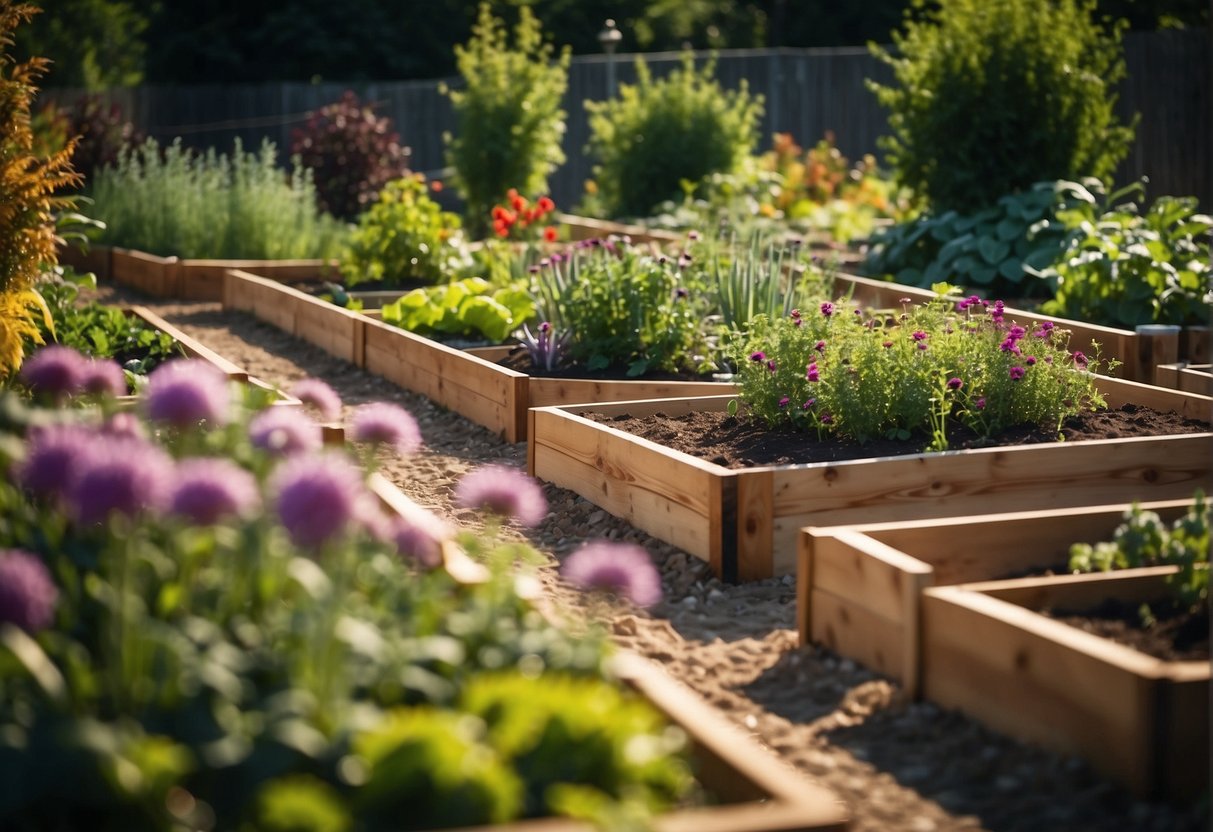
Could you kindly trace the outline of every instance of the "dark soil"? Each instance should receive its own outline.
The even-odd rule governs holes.
[[[837,461],[916,454],[924,451],[931,438],[917,435],[908,440],[876,439],[863,444],[825,437],[787,427],[769,428],[760,421],[718,412],[694,412],[678,416],[659,414],[644,417],[581,415],[727,468]],[[1065,441],[1093,440],[1208,432],[1211,425],[1170,412],[1165,413],[1128,403],[1119,409],[1088,413],[1066,420],[1060,433]],[[948,437],[952,451],[991,446],[1009,446],[1055,442],[1058,438],[1057,431],[1027,425],[1013,428],[992,440],[977,436],[956,425],[949,428]]]
[[[635,376],[627,376],[627,367],[614,365],[600,370],[589,370],[579,365],[565,366],[549,371],[534,366],[525,348],[520,346],[503,359],[498,362],[501,366],[536,377],[602,380],[633,380],[688,381],[709,382],[715,380],[709,375],[681,372],[654,371]]]
[[[1153,603],[1148,608],[1155,621],[1148,626],[1143,618],[1141,604],[1109,599],[1093,609],[1084,611],[1042,610],[1042,614],[1092,634],[1110,639],[1164,661],[1206,661],[1210,660],[1209,608],[1202,606],[1195,610],[1181,608],[1175,603]]]

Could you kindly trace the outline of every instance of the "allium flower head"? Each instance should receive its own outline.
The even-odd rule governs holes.
[[[231,395],[228,378],[211,363],[198,359],[177,359],[158,366],[149,376],[145,393],[148,418],[182,428],[192,427],[204,421],[216,426],[228,422]]]
[[[351,436],[355,441],[376,445],[384,445],[392,447],[397,453],[404,455],[416,452],[422,445],[420,430],[414,417],[401,406],[388,402],[374,402],[359,406],[354,412],[351,422]]]
[[[294,544],[305,549],[318,549],[350,528],[360,516],[367,494],[361,473],[345,456],[334,453],[290,457],[283,461],[271,477],[270,489],[274,496],[276,511]]]
[[[249,423],[249,437],[253,445],[276,455],[285,456],[318,450],[322,447],[323,439],[320,425],[300,409],[293,407],[269,407],[258,413]]]
[[[48,627],[51,623],[58,592],[44,563],[36,556],[21,550],[0,550],[0,622],[10,623],[31,634]]]
[[[68,499],[69,511],[79,525],[89,525],[102,522],[113,513],[132,517],[145,510],[155,510],[163,507],[174,477],[174,462],[163,449],[148,442],[136,439],[122,439],[97,444],[88,456],[72,486]]]
[[[83,393],[106,397],[117,397],[126,395],[127,391],[126,378],[122,368],[116,361],[109,359],[94,359],[84,362],[80,382],[80,388]]]
[[[38,350],[22,364],[19,375],[20,379],[39,395],[58,400],[79,392],[88,362],[86,358],[76,350],[58,345],[49,345]]]
[[[340,420],[342,411],[342,402],[339,395],[325,382],[316,378],[306,378],[295,383],[289,393],[307,405],[315,409],[322,420],[331,422]]]
[[[260,497],[255,479],[252,474],[228,459],[216,458],[191,458],[180,463],[177,468],[176,480],[169,501],[169,511],[186,518],[196,525],[212,525],[229,516],[249,516],[260,506]]]
[[[455,495],[457,504],[461,507],[488,511],[506,519],[512,519],[524,526],[536,526],[547,513],[547,504],[539,485],[532,479],[516,469],[494,465],[485,465],[464,476],[457,486]]]
[[[102,432],[110,437],[145,440],[148,435],[144,423],[133,413],[126,411],[121,411],[111,414],[102,427]]]
[[[443,563],[442,545],[439,537],[435,535],[434,530],[415,523],[399,520],[394,526],[392,536],[397,552],[400,556],[414,561],[427,568],[436,568]]]
[[[27,491],[44,498],[65,497],[70,491],[93,450],[102,444],[94,432],[80,425],[50,425],[34,429],[31,433],[25,459],[14,468],[15,479]]]
[[[650,606],[659,602],[663,596],[660,577],[647,552],[641,547],[630,544],[617,544],[600,541],[585,544],[575,552],[562,564],[561,573],[570,583],[585,589],[605,590],[629,599],[638,606]]]

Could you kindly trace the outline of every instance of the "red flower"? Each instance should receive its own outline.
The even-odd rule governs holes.
[[[493,223],[494,232],[500,237],[507,237],[509,233],[510,225],[501,220],[495,220]]]
[[[437,193],[443,191],[443,183],[439,180],[434,180],[430,182],[430,187],[433,192]]]
[[[504,217],[506,213],[505,208],[499,205],[497,205],[492,208],[491,215],[492,219],[496,222],[500,221],[504,221]]]
[[[551,226],[546,226],[543,231],[543,237],[548,242],[555,242],[557,239],[557,231],[555,227]]]
[[[541,215],[551,212],[556,208],[553,200],[546,196],[544,196],[539,198],[537,205]]]

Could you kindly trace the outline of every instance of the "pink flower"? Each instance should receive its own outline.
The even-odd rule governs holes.
[[[102,444],[93,432],[79,425],[49,425],[31,430],[25,459],[14,468],[15,480],[25,489],[35,495],[46,498],[66,497],[94,449]]]
[[[397,453],[404,455],[414,453],[421,447],[422,441],[419,427],[413,416],[401,406],[388,402],[375,402],[359,406],[354,412],[351,422],[351,434],[354,441],[377,445],[391,446]]]
[[[275,496],[275,508],[294,545],[306,549],[318,549],[347,531],[361,515],[367,492],[360,471],[344,456],[333,452],[291,457],[282,462],[271,478],[270,489]]]
[[[1075,366],[1081,369],[1085,369],[1088,365],[1088,359],[1082,351],[1074,351],[1072,354],[1072,358]]]
[[[790,401],[790,397],[784,396],[779,400],[778,405],[781,409],[786,408]]]
[[[772,359],[767,361],[767,369],[773,373],[777,371],[777,366],[776,362]]]
[[[818,340],[813,349],[819,353],[824,353],[826,346],[826,342],[823,340]]]
[[[958,377],[951,377],[947,383],[947,387],[952,390],[956,390],[960,389],[963,385],[963,381]]]
[[[58,593],[47,568],[40,558],[21,549],[0,550],[0,622],[10,623],[27,632],[34,633],[44,629],[51,624]]]
[[[87,359],[76,350],[58,345],[51,345],[38,350],[21,366],[19,377],[36,394],[52,400],[58,401],[78,392],[88,364]]]
[[[811,382],[818,382],[820,377],[819,373],[819,369],[816,362],[812,362],[807,365],[806,374],[806,379]]]
[[[979,410],[983,410],[986,406],[986,401],[985,397],[979,397],[974,403],[975,407]]]
[[[401,520],[393,526],[391,538],[399,555],[412,560],[427,568],[435,568],[443,564],[443,557],[441,540],[432,529],[425,528],[420,525]]]
[[[229,516],[248,516],[260,506],[260,495],[253,475],[230,460],[219,458],[192,458],[183,461],[178,465],[175,485],[169,500],[169,512],[188,518],[195,525],[212,525]]]
[[[295,383],[289,393],[307,405],[315,409],[322,420],[331,422],[340,420],[342,411],[342,402],[339,395],[325,382],[316,378],[305,378]]]
[[[828,317],[832,316],[834,312],[834,305],[830,302],[826,301],[821,303],[820,307],[820,311],[823,316]]]
[[[926,331],[918,330],[912,333],[912,339],[916,342],[920,342],[924,340],[928,337]]]
[[[1018,381],[1022,379],[1026,373],[1026,370],[1022,367],[1017,365],[1011,367],[1009,370],[1009,376],[1012,381]]]
[[[587,543],[575,552],[562,564],[561,574],[571,583],[584,589],[607,591],[628,599],[640,606],[650,606],[659,602],[663,594],[659,574],[646,551],[641,547],[630,544],[616,544],[602,541]]]
[[[117,397],[126,395],[127,391],[126,378],[121,366],[115,361],[108,359],[94,359],[86,362],[83,366],[83,370],[80,381],[80,387],[83,393],[105,397]]]
[[[455,495],[457,504],[461,507],[488,511],[505,519],[512,519],[524,526],[536,526],[547,514],[547,503],[539,486],[535,481],[515,469],[496,465],[485,465],[464,476],[457,486]]]
[[[285,456],[318,450],[322,447],[323,439],[321,428],[313,419],[297,407],[271,406],[258,413],[249,423],[249,436],[253,445],[276,455]]]
[[[97,442],[82,465],[68,495],[69,511],[79,525],[90,525],[102,522],[114,514],[132,517],[146,510],[158,510],[164,506],[174,478],[174,462],[163,449],[148,442],[136,439],[117,439],[112,441]]]
[[[766,354],[761,351],[756,351],[750,354],[750,360],[756,363],[760,363],[766,360]]]
[[[146,393],[146,405],[149,418],[181,428],[194,427],[203,421],[217,426],[228,422],[231,393],[227,377],[213,365],[200,359],[177,359],[161,365],[149,375]]]

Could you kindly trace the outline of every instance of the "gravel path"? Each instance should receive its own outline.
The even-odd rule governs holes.
[[[608,538],[643,545],[661,569],[667,599],[652,609],[640,610],[619,602],[587,601],[561,584],[552,567],[543,572],[544,589],[557,607],[609,626],[619,644],[657,661],[787,761],[831,789],[849,805],[856,830],[922,832],[937,830],[1086,830],[1176,832],[1209,828],[1204,807],[1138,803],[1117,787],[1099,779],[1084,764],[1021,745],[928,703],[906,701],[897,685],[819,648],[798,648],[794,629],[795,587],[791,577],[735,586],[719,583],[700,560],[652,538],[564,489],[544,486],[551,512],[528,536],[553,566],[588,538]],[[372,400],[391,400],[408,408],[418,420],[427,446],[418,456],[388,462],[383,472],[416,502],[465,527],[476,519],[451,508],[450,499],[459,476],[487,461],[525,469],[525,445],[507,445],[481,427],[241,313],[225,312],[216,304],[148,302],[105,287],[103,297],[139,301],[255,376],[281,389],[306,376],[320,377],[341,394],[347,408]]]

